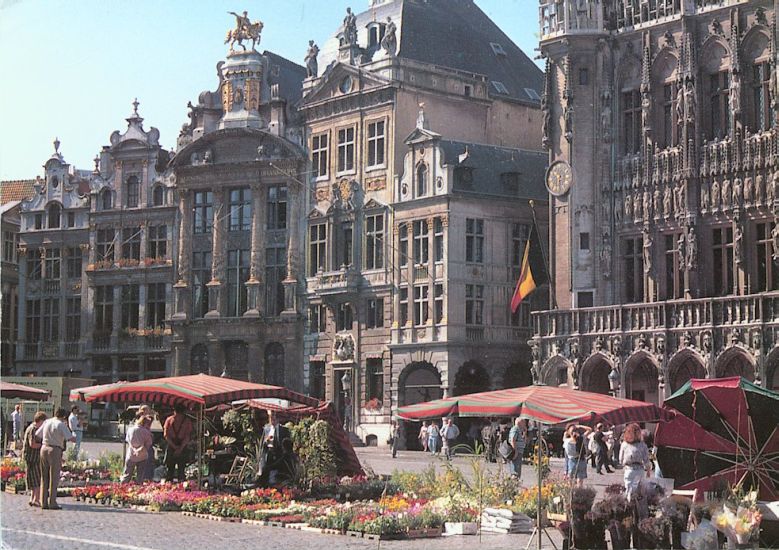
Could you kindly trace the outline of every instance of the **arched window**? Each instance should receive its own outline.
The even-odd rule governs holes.
[[[677,82],[677,73],[676,69],[678,64],[677,58],[671,53],[666,52],[659,55],[653,68],[653,81],[657,83],[654,92],[654,106],[656,126],[655,138],[661,149],[673,147],[678,144],[679,134],[679,114],[677,106],[684,93],[682,82]],[[687,85],[692,86],[691,81]]]
[[[191,351],[191,359],[190,370],[191,374],[196,374],[200,373],[207,374],[209,373],[209,363],[208,350],[205,344],[196,344]]]
[[[265,383],[271,385],[283,387],[285,383],[285,354],[283,345],[276,342],[272,342],[267,345],[265,349]]]
[[[140,184],[139,180],[137,176],[131,176],[127,179],[126,186],[126,206],[129,208],[138,207],[139,203],[140,195]]]
[[[104,189],[100,195],[100,204],[102,210],[111,210],[113,207],[113,197],[112,193],[110,189]]]
[[[740,88],[738,75],[733,83],[729,68],[731,64],[730,55],[726,45],[716,38],[706,44],[701,57],[704,74],[702,85],[708,107],[708,113],[704,112],[702,120],[708,140],[720,140],[728,135],[732,116],[730,96],[732,87],[740,95]],[[732,105],[740,105],[739,96]]]
[[[60,227],[61,219],[61,207],[57,204],[51,204],[48,210],[48,223],[47,228],[51,229]]]
[[[767,34],[755,27],[744,39],[742,47],[746,63],[745,80],[746,87],[745,91],[749,98],[749,116],[745,117],[745,123],[752,132],[769,130],[773,125],[773,116],[770,93],[771,68],[770,64],[771,53],[770,42]]]
[[[422,163],[417,167],[416,176],[416,196],[419,197],[425,196],[427,193],[427,188],[428,170],[426,164]]]
[[[152,199],[153,202],[153,206],[163,206],[165,203],[165,189],[162,185],[158,185],[154,187]]]

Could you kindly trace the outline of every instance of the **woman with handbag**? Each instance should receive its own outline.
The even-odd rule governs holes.
[[[127,482],[135,475],[138,483],[143,482],[145,465],[148,459],[152,443],[151,425],[152,421],[151,417],[145,416],[138,419],[132,426],[128,428],[126,436],[127,446],[127,455],[125,459],[125,466],[124,471],[120,479],[121,484]]]

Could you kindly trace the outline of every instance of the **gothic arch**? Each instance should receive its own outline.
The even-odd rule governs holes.
[[[659,368],[656,360],[650,353],[645,350],[639,350],[630,356],[625,364],[622,385],[625,398],[650,402],[659,404],[658,378]]]
[[[701,67],[707,73],[712,73],[729,68],[731,52],[729,46],[723,37],[716,35],[712,35],[705,40],[701,48],[699,56]]]
[[[779,391],[779,345],[776,345],[766,358],[765,365],[765,378],[763,384],[766,389],[775,391]]]
[[[513,388],[531,386],[533,382],[531,370],[531,366],[525,361],[518,360],[513,362],[507,366],[503,373],[502,386],[504,388]]]
[[[463,395],[490,390],[490,379],[489,375],[483,366],[478,361],[470,360],[464,363],[458,370],[455,376],[452,395]]]
[[[441,378],[441,374],[436,367],[426,361],[420,361],[407,364],[399,375],[398,384],[399,393],[398,400],[398,406],[404,406],[440,398],[443,396],[443,392]]]
[[[201,343],[202,344],[197,344],[191,349],[190,356],[190,374],[210,374],[209,357],[208,350],[206,345]]]
[[[656,83],[668,81],[676,77],[679,62],[677,53],[666,45],[656,56],[652,63],[651,69],[652,81]]]
[[[737,376],[741,376],[751,381],[754,381],[755,363],[752,355],[739,346],[731,346],[722,352],[717,359],[715,365],[715,377],[719,378]]]
[[[707,376],[704,359],[695,351],[689,348],[684,348],[672,356],[668,363],[667,371],[668,373],[668,381],[672,393],[676,391],[688,381],[693,378],[706,378]]]
[[[623,91],[637,89],[641,82],[641,59],[634,54],[629,53],[620,60],[617,70],[616,80],[618,87],[618,91]]]
[[[560,355],[556,355],[552,357],[542,366],[539,378],[539,382],[550,386],[568,385],[568,373],[571,367],[571,363],[567,359]]]
[[[271,342],[265,346],[265,383],[272,385],[283,387],[285,386],[285,351],[283,345],[277,342]]]
[[[745,34],[741,42],[742,59],[748,63],[760,58],[768,56],[770,52],[770,38],[769,29],[762,25],[755,25]]]
[[[578,377],[579,383],[579,388],[584,391],[589,391],[595,393],[608,394],[610,390],[610,386],[608,376],[612,368],[612,364],[609,358],[603,352],[596,352],[589,357],[583,364]]]

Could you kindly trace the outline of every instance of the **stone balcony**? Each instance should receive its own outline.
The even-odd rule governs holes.
[[[97,332],[93,333],[92,338],[89,343],[91,345],[88,351],[95,353],[143,353],[166,352],[171,351],[171,335],[139,331],[135,333],[123,332],[113,333]]]
[[[23,360],[39,360],[44,359],[48,360],[61,359],[76,359],[82,357],[83,351],[83,346],[81,342],[70,342],[58,341],[56,342],[48,342],[26,343],[21,344],[21,354],[16,355]]]
[[[359,270],[353,267],[348,267],[344,266],[338,271],[319,272],[316,276],[307,278],[307,290],[322,296],[330,296],[354,292],[359,288],[362,278]]]

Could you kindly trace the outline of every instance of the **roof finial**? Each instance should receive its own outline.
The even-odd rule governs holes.
[[[99,170],[100,156],[98,155],[96,155],[93,160],[95,166],[94,171],[93,173],[97,174],[101,171]]]
[[[417,129],[423,129],[427,127],[427,124],[425,119],[424,106],[424,102],[421,102],[418,104],[419,108],[418,116],[416,124]]]
[[[55,150],[55,154],[59,155],[59,151],[60,143],[61,143],[58,138],[59,137],[55,137],[55,139],[53,143]]]
[[[133,115],[134,117],[138,117],[139,116],[138,112],[138,108],[139,102],[136,97],[132,103],[133,107]]]

